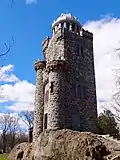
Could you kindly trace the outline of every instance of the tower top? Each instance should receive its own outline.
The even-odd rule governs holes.
[[[77,20],[77,17],[73,16],[71,13],[65,14],[63,13],[59,16],[61,17],[59,17],[53,22],[52,27],[53,28],[59,24],[60,23],[65,22],[74,23],[81,27],[81,23],[80,25],[78,18]]]

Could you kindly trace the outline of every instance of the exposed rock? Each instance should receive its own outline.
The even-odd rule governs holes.
[[[24,143],[18,145],[14,147],[14,148],[11,152],[8,158],[8,160],[120,160],[120,152],[119,150],[120,144],[109,139],[89,132],[80,132],[68,130],[60,130],[56,131],[47,131],[43,133],[41,133],[39,137],[35,143],[34,144]]]

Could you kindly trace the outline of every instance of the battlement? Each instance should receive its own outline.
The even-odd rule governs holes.
[[[70,29],[70,27],[66,28],[65,27],[61,28],[62,27],[58,26],[54,29],[53,34],[53,36],[57,35],[60,31],[61,34],[64,34],[66,30],[67,31],[70,33],[74,33],[74,34],[84,38],[87,38],[93,40],[93,34],[87,30],[86,30],[83,28],[79,27],[74,30]]]
[[[43,69],[45,67],[46,63],[47,62],[43,61],[38,60],[36,61],[35,62],[34,66],[36,71],[40,69]]]
[[[68,63],[64,60],[55,60],[47,62],[46,67],[46,68],[48,71],[49,72],[55,70],[61,70],[61,69],[65,71],[68,67]]]
[[[92,39],[93,41],[93,34],[90,32],[86,30],[82,29],[81,32],[81,36],[83,36],[85,38]]]

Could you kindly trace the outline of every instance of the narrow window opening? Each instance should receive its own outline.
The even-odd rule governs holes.
[[[75,24],[72,24],[72,31],[75,31]]]
[[[87,90],[85,84],[83,87],[83,98],[87,97],[86,96],[86,92]]]
[[[80,98],[83,99],[84,97],[84,86],[82,85],[80,89],[81,94]]]
[[[77,85],[76,88],[76,98],[83,99],[85,98],[86,92],[86,87],[83,85]]]
[[[51,82],[50,91],[50,93],[53,93],[54,89],[54,82]]]
[[[80,53],[80,47],[78,43],[76,47],[78,48],[76,48],[77,52],[77,55],[81,54]]]
[[[76,44],[76,54],[79,56],[83,57],[84,55],[84,50],[82,45],[78,44]]]
[[[77,26],[77,33],[79,33],[79,26]]]
[[[65,27],[64,26],[64,23],[61,23],[61,28]]]
[[[47,112],[44,116],[44,129],[47,129],[47,120],[48,116],[47,118]]]
[[[72,95],[74,99],[76,96],[76,84],[73,84],[72,87]]]
[[[77,92],[77,97],[81,99],[81,87],[82,86],[78,85]]]
[[[82,85],[73,84],[72,90],[72,94],[73,98],[84,99],[86,94],[86,86]]]
[[[69,30],[70,24],[68,22],[66,25],[67,30]]]
[[[84,55],[83,50],[83,46],[81,44],[81,57],[85,56]]]

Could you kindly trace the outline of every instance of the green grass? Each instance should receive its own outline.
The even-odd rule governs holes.
[[[0,160],[7,160],[7,158],[8,154],[0,154]]]

